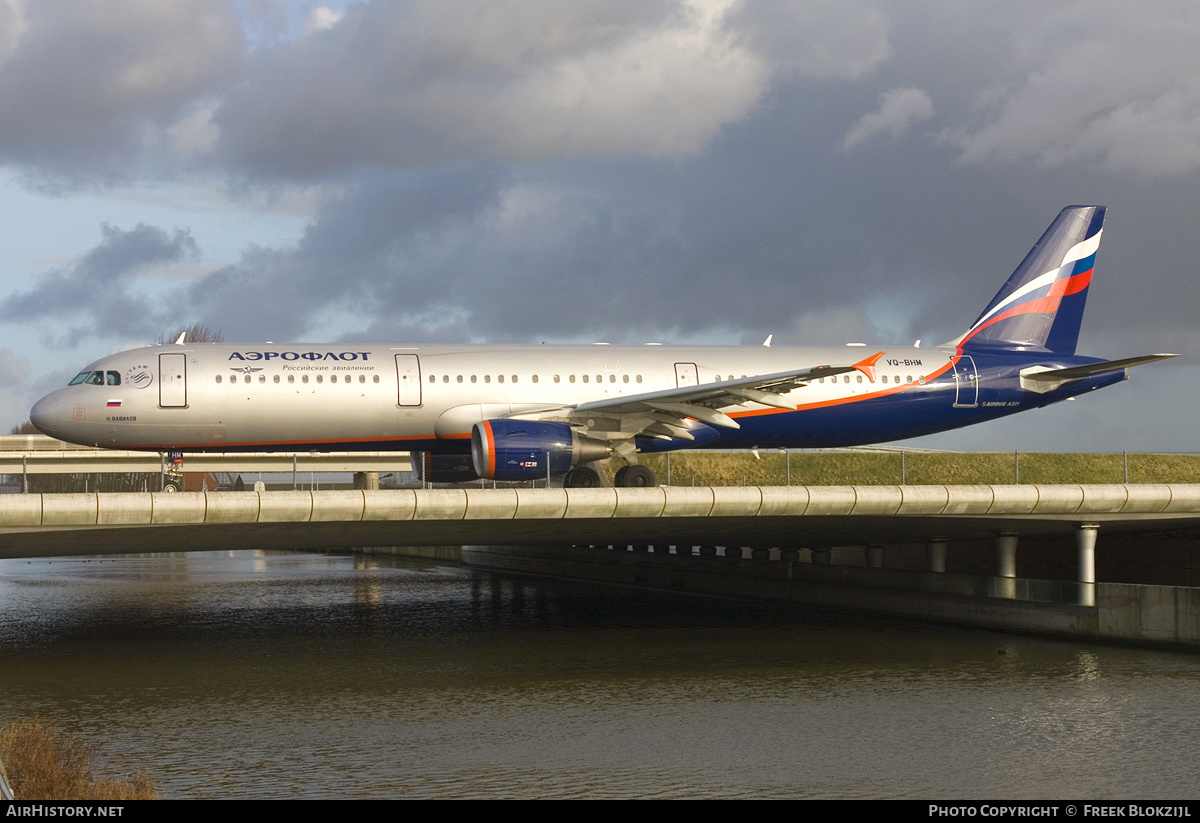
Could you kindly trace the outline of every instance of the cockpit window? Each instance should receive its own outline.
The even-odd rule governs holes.
[[[104,371],[86,371],[79,374],[71,380],[69,385],[85,384],[94,385],[99,385],[103,386],[105,383]]]
[[[121,385],[121,376],[119,372],[115,371],[101,371],[97,370],[80,372],[67,384],[72,386],[82,384],[105,386],[117,386]]]

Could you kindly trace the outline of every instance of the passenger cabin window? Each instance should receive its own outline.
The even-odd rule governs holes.
[[[277,384],[280,382],[280,376],[278,375],[274,375],[273,378],[273,382]]]
[[[294,383],[295,377],[294,375],[288,375],[288,382],[289,384]]]
[[[220,384],[222,381],[222,375],[217,374],[215,379],[216,383]]]

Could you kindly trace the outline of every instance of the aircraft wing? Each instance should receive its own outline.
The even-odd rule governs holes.
[[[523,418],[535,417],[564,419],[581,430],[586,436],[607,440],[628,440],[637,435],[646,435],[661,438],[695,439],[689,419],[713,426],[736,429],[741,426],[720,409],[752,403],[794,411],[796,404],[783,401],[782,394],[822,377],[830,377],[859,370],[873,379],[875,362],[882,356],[881,352],[856,364],[824,365],[631,395],[621,395],[554,410],[514,415]]]
[[[633,395],[624,395],[584,403],[573,408],[576,415],[599,414],[611,414],[620,415],[656,411],[681,414],[703,420],[716,410],[752,402],[793,410],[795,405],[780,400],[780,395],[820,377],[837,375],[855,370],[855,366],[831,366],[825,365],[798,370],[695,385]],[[732,428],[738,427],[735,422],[727,418],[728,423],[715,423]]]
[[[1038,367],[1022,370],[1020,376],[1022,387],[1042,394],[1055,389],[1066,383],[1103,373],[1131,368],[1131,367],[1179,356],[1176,354],[1160,353],[1059,369],[1042,369]]]

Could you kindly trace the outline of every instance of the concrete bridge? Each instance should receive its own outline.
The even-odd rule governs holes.
[[[995,539],[1001,574],[1013,563],[1017,536],[1075,533],[1084,554],[1094,549],[1097,534],[1200,527],[1200,484],[1080,485],[1037,485],[686,487],[573,489],[538,488],[167,493],[20,494],[0,496],[0,558],[244,548],[316,549],[383,546],[469,545],[592,545],[723,546],[820,550],[847,545],[880,546],[923,539],[942,544],[963,540]],[[938,548],[930,556],[936,570]]]
[[[463,547],[463,558],[477,565],[723,596],[747,597],[888,612],[958,623],[1200,647],[1200,587],[1096,582],[1097,537],[1142,547],[1175,535],[1191,566],[1200,522],[1200,484],[1129,485],[666,487],[647,489],[487,489],[57,494],[0,495],[0,558],[239,549],[333,549],[385,547]],[[1018,579],[1018,557],[1046,553],[1050,540],[1073,545],[1070,579],[1025,573]],[[981,544],[993,556],[987,570],[948,569],[947,556]],[[923,546],[921,568],[884,562],[895,546]],[[858,561],[838,560],[847,547],[856,547]]]

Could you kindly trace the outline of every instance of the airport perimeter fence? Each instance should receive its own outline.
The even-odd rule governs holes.
[[[686,451],[640,456],[638,462],[653,470],[660,485],[684,486],[871,485],[996,485],[1019,484],[1200,483],[1200,455],[1132,453],[955,452],[886,448],[851,448],[822,450]],[[613,459],[597,464],[604,482],[610,485],[623,462]],[[478,481],[458,485],[507,486],[547,486],[545,478],[521,484]],[[562,484],[558,478],[551,485]]]
[[[653,471],[660,485],[686,486],[1040,484],[1077,483],[1200,483],[1200,455],[1127,453],[960,452],[866,448],[858,449],[733,451],[686,451],[640,456],[639,462]],[[110,463],[101,471],[46,473],[45,469],[0,475],[0,493],[127,492],[161,491],[170,480],[180,481],[182,475],[169,472],[164,460],[160,472],[145,472],[145,461],[136,467]],[[362,481],[350,471],[297,471],[190,473],[186,489],[198,491],[254,490],[258,482],[267,490],[292,489],[311,490],[353,488]],[[415,471],[379,472],[380,488],[419,488],[423,486],[546,487],[546,478],[520,483],[480,480],[455,484],[424,483]],[[609,485],[623,462],[615,458],[597,464],[604,482]],[[561,485],[561,478],[553,478],[551,485]]]

